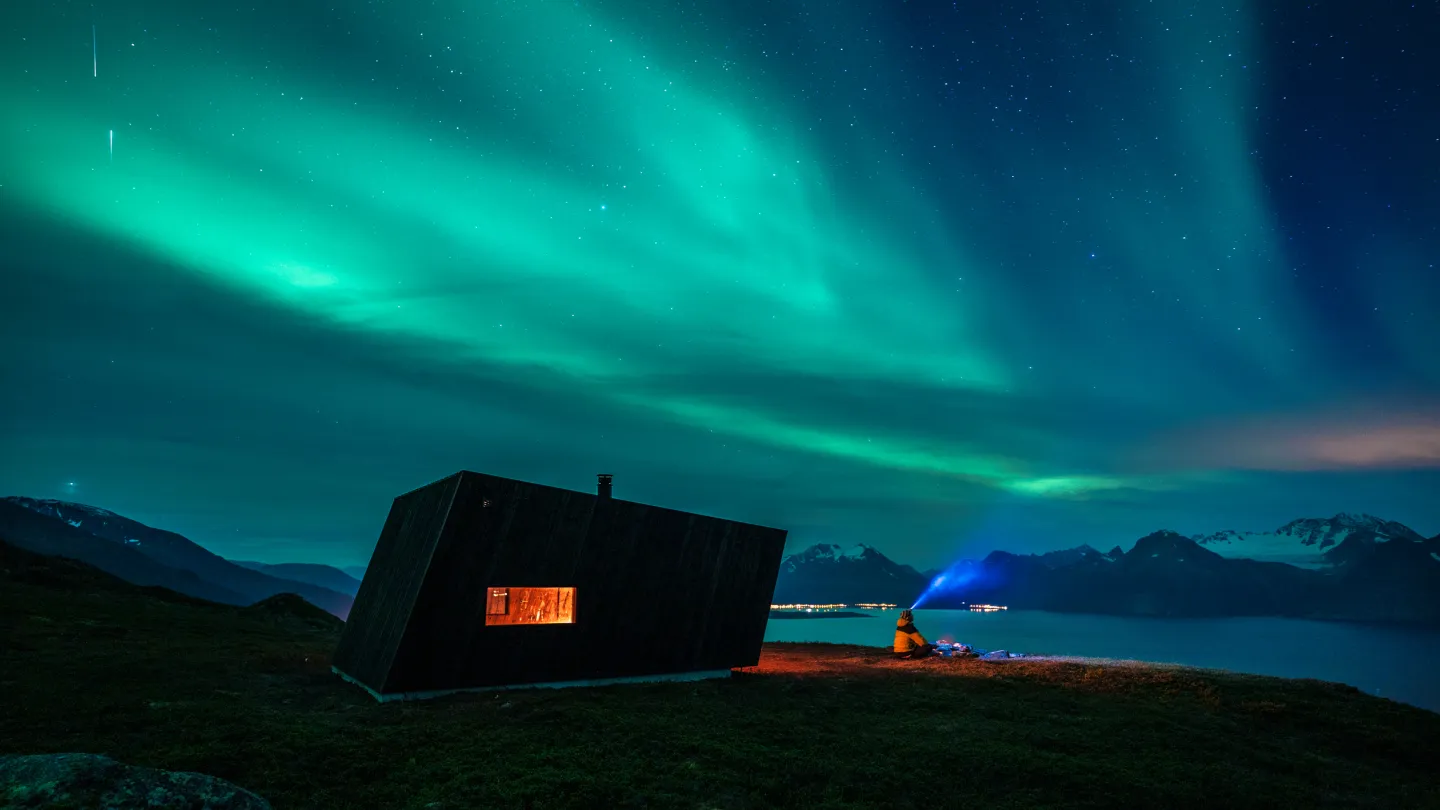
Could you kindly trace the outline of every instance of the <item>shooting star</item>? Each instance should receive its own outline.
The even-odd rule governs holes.
[[[113,128],[109,132],[109,154],[110,162],[113,163]]]
[[[92,64],[93,76],[98,78],[98,42],[96,32],[96,26],[92,24]]]

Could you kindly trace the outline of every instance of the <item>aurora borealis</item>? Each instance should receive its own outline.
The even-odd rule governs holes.
[[[107,6],[30,2],[0,12],[0,209],[1,331],[0,492],[82,500],[185,533],[228,557],[363,564],[392,497],[462,467],[583,490],[613,471],[617,496],[791,528],[792,544],[864,541],[916,565],[936,565],[967,551],[1126,543],[1153,529],[1268,528],[1298,516],[1367,510],[1432,533],[1440,527],[1440,279],[1440,70],[1424,32],[1440,30],[1434,4],[1313,4],[1307,9],[1124,0],[1096,9],[1074,4],[471,2],[221,5],[125,0]]]

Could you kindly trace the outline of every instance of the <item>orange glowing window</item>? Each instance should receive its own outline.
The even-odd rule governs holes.
[[[545,588],[512,588],[490,587],[487,594],[486,625],[551,624],[563,624],[574,623],[575,607],[575,587]]]

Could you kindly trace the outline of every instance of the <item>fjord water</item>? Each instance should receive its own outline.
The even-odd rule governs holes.
[[[990,613],[916,609],[915,625],[930,640],[957,641],[988,650],[1002,649],[1022,653],[1097,657],[1172,663],[1275,676],[1320,679],[1352,685],[1366,692],[1440,712],[1440,634],[1394,627],[1269,618],[1180,619],[1120,617],[1010,610]],[[891,644],[897,611],[869,611],[869,618],[791,619],[768,622],[766,641],[809,641],[886,646]]]

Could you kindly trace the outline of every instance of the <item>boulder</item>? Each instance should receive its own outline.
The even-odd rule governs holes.
[[[128,810],[133,807],[160,810],[270,810],[270,804],[255,794],[213,776],[123,765],[108,757],[92,754],[69,753],[63,754],[0,756],[0,808],[83,807],[98,810]]]

